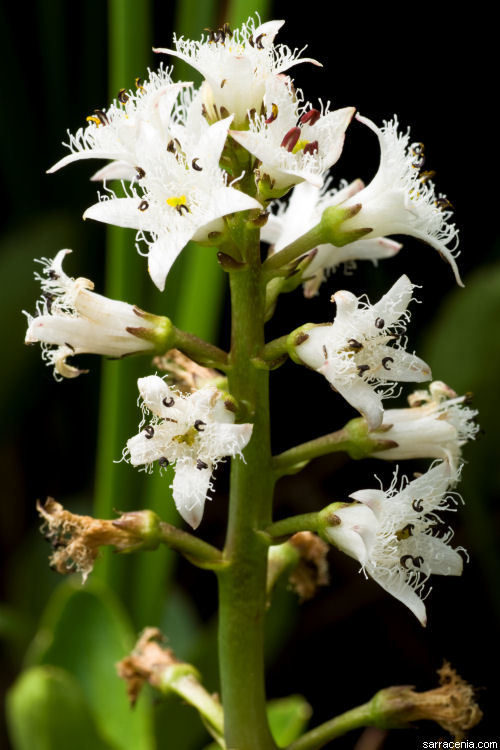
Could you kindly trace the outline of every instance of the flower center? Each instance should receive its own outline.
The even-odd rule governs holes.
[[[190,213],[190,210],[187,205],[186,196],[182,195],[180,196],[172,196],[166,199],[166,203],[173,208],[182,216],[184,210],[186,213]]]

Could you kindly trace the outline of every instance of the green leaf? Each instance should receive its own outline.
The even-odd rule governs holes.
[[[9,692],[7,698],[7,717],[10,739],[15,750],[65,750],[70,747],[74,750],[113,750],[114,746],[105,741],[98,731],[82,689],[71,675],[62,669],[51,666],[36,666],[22,673]]]
[[[151,750],[154,746],[152,739],[152,719],[146,695],[141,697],[132,712],[127,699],[125,685],[117,676],[115,664],[130,652],[134,644],[134,636],[127,618],[112,593],[101,585],[87,586],[84,590],[79,583],[71,581],[59,587],[53,596],[42,619],[42,624],[32,646],[29,656],[33,662],[57,666],[69,671],[82,688],[100,731],[108,741],[121,750]]]
[[[309,719],[312,713],[312,709],[305,699],[299,695],[294,695],[287,697],[270,701],[267,706],[271,732],[275,741],[279,747],[285,747],[303,734],[306,728]]]
[[[500,559],[491,518],[497,507],[497,489],[500,483],[500,467],[496,437],[500,420],[500,401],[498,397],[498,373],[500,369],[500,341],[495,331],[495,324],[500,318],[500,264],[496,263],[481,269],[468,278],[466,288],[454,290],[444,301],[433,328],[428,336],[426,349],[421,353],[431,366],[435,378],[443,380],[459,393],[473,392],[473,407],[479,410],[478,420],[487,437],[478,436],[475,442],[464,447],[464,457],[468,461],[463,471],[460,491],[466,502],[463,512],[467,527],[467,536],[475,558],[480,565],[492,597],[500,614],[500,591],[498,584],[500,573]]]

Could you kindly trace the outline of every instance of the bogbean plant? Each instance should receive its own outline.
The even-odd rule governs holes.
[[[461,575],[464,550],[452,546],[452,531],[443,517],[456,509],[462,447],[478,430],[468,400],[440,381],[431,382],[430,366],[408,350],[405,334],[415,287],[403,274],[377,302],[341,289],[332,295],[336,313],[332,323],[327,280],[339,265],[390,258],[402,248],[391,235],[409,235],[430,244],[447,261],[461,285],[455,258],[457,231],[451,220],[451,203],[434,189],[433,173],[424,170],[423,146],[401,130],[396,118],[379,126],[349,107],[338,109],[306,101],[287,73],[296,63],[320,64],[274,41],[283,21],[259,22],[252,19],[234,33],[227,24],[195,41],[175,37],[174,48],[155,51],[183,59],[203,75],[202,86],[172,82],[170,70],[162,66],[130,90],[122,89],[107,110],[96,110],[68,141],[69,152],[49,172],[84,158],[108,160],[92,179],[104,183],[97,202],[86,210],[84,217],[137,230],[137,250],[146,257],[151,280],[162,291],[172,265],[190,239],[202,244],[227,273],[231,294],[231,347],[228,353],[180,329],[169,319],[95,293],[91,280],[67,276],[68,250],[61,250],[53,260],[43,259],[37,276],[43,290],[35,317],[28,316],[27,342],[41,342],[43,358],[53,367],[56,379],[78,377],[74,356],[84,352],[110,356],[145,355],[144,376],[137,381],[143,411],[138,433],[128,440],[123,456],[134,467],[163,473],[170,463],[176,472],[171,487],[178,513],[194,529],[199,529],[218,461],[231,456],[231,481],[226,543],[222,550],[142,509],[111,520],[77,516],[50,498],[40,509],[46,534],[54,543],[52,562],[60,572],[80,571],[86,579],[103,544],[127,552],[169,545],[195,564],[216,574],[219,587],[219,650],[221,700],[207,693],[194,667],[180,662],[158,643],[158,632],[148,629],[119,668],[133,700],[145,680],[164,692],[172,690],[197,709],[219,745],[234,750],[269,750],[276,747],[266,719],[263,649],[266,605],[279,575],[297,574],[305,558],[316,561],[319,579],[324,579],[325,549],[332,544],[357,561],[364,572],[426,624],[425,598],[430,575]],[[355,459],[372,456],[386,460],[430,458],[428,470],[411,481],[396,471],[391,486],[353,487],[352,495],[319,511],[273,521],[273,490],[281,476],[298,472],[315,457],[342,450]],[[352,728],[363,726],[396,727],[422,717],[433,718],[458,737],[480,717],[469,687],[449,668],[441,688],[420,695],[405,687],[382,690],[372,700],[308,732],[290,744],[293,750],[315,750]],[[272,455],[268,389],[270,372],[289,359],[309,369],[311,382],[322,375],[326,398],[346,400],[359,415],[337,431]],[[330,169],[338,160],[353,121],[377,134],[381,164],[367,186],[360,180],[333,186]],[[282,295],[302,287],[306,297],[325,296],[325,324],[306,324],[269,342],[263,332]],[[408,408],[384,410],[384,402],[405,382],[431,384],[410,394]],[[152,355],[163,355],[167,375],[153,374]],[[121,179],[124,191],[119,198],[106,183]],[[132,393],[123,408],[135,409],[136,394]]]

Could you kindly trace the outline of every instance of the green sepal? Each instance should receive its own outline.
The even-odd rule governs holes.
[[[351,243],[360,239],[371,231],[371,228],[363,228],[355,230],[343,230],[342,225],[345,221],[355,216],[362,208],[360,203],[348,208],[342,207],[342,205],[329,207],[324,210],[319,224],[322,237],[322,244],[331,244],[337,247],[341,247]]]
[[[317,325],[310,322],[299,327],[290,333],[287,339],[287,347],[290,358],[297,364],[304,364],[295,348],[308,339],[308,332]]]

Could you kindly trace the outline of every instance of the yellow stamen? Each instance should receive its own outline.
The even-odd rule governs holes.
[[[194,427],[190,427],[186,433],[177,435],[171,439],[181,444],[184,443],[191,447],[194,443],[198,433]]]
[[[304,148],[309,142],[310,141],[299,139],[301,140],[298,140],[291,153],[295,154],[299,151],[304,149]]]
[[[138,90],[144,91],[144,87],[142,84],[142,80],[140,77],[136,77],[135,80],[135,85]]]
[[[87,116],[86,119],[86,121],[90,122],[94,122],[97,126],[100,126],[102,124],[100,120],[97,116]]]
[[[173,196],[169,198],[166,199],[167,204],[172,207],[175,208],[178,206],[182,205],[186,206],[186,197],[187,196],[184,195],[180,196]]]

